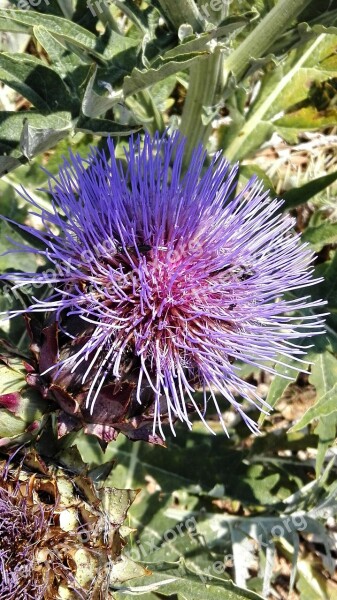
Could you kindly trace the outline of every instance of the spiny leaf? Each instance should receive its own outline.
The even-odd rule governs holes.
[[[97,37],[92,33],[73,22],[62,17],[40,14],[34,11],[18,11],[10,9],[0,9],[0,30],[7,31],[12,31],[28,33],[32,33],[34,26],[40,25],[63,40],[74,45],[78,46],[100,60],[104,60],[103,54],[97,51]]]

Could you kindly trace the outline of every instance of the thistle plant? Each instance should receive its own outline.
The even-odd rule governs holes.
[[[300,365],[303,352],[293,341],[322,331],[322,320],[315,313],[299,318],[298,310],[320,307],[320,301],[310,301],[306,296],[290,299],[285,294],[312,284],[311,267],[313,255],[292,231],[294,221],[288,216],[280,216],[281,201],[269,199],[255,177],[241,191],[236,193],[237,166],[233,168],[218,154],[204,171],[205,155],[201,147],[194,152],[187,172],[183,174],[184,144],[177,134],[131,139],[123,162],[116,159],[112,140],[108,139],[108,153],[93,151],[88,161],[76,156],[65,162],[55,182],[50,178],[51,210],[42,209],[40,217],[45,229],[21,226],[24,231],[37,238],[44,250],[21,246],[16,251],[36,253],[53,266],[47,273],[12,273],[4,276],[17,288],[45,283],[50,285],[45,298],[32,300],[28,307],[9,315],[44,313],[51,315],[40,335],[42,342],[32,336],[37,348],[37,379],[31,374],[28,380],[47,389],[46,393],[75,419],[99,426],[106,439],[113,439],[114,431],[135,429],[129,437],[156,439],[157,432],[164,438],[162,423],[168,421],[173,432],[175,419],[179,419],[192,428],[189,412],[196,412],[208,428],[205,416],[209,395],[222,424],[226,428],[216,394],[223,396],[241,416],[252,431],[257,432],[257,425],[245,412],[238,395],[264,412],[269,407],[241,377],[235,361],[239,360],[268,369],[268,361],[281,362],[283,357],[295,357]],[[196,390],[201,390],[204,398],[202,407],[195,400]],[[32,206],[36,202],[26,195]]]
[[[313,600],[336,596],[330,541],[320,509],[329,511],[329,526],[336,511],[335,468],[326,462],[337,433],[336,386],[337,266],[335,213],[322,202],[327,187],[336,183],[337,0],[260,0],[250,3],[245,0],[69,0],[62,2],[5,0],[0,9],[0,177],[0,388],[0,449],[13,453],[0,466],[0,598],[119,598],[137,595],[155,596],[161,584],[164,597],[257,600],[273,597]],[[132,551],[153,574],[149,579],[122,555],[122,523],[135,493],[128,488],[144,488],[131,510]],[[109,469],[109,490],[96,486],[95,469]],[[74,472],[65,459],[67,452],[81,455],[80,468]],[[128,584],[129,572],[142,578]],[[309,167],[315,161],[315,180]]]

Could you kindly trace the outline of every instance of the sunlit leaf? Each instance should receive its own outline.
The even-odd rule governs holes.
[[[328,352],[324,352],[317,356],[315,363],[312,367],[312,371],[310,379],[316,389],[317,395],[317,401],[313,406],[308,409],[299,422],[292,427],[292,431],[297,431],[310,423],[314,419],[329,415],[337,410],[336,400],[337,386],[337,360],[333,355]]]
[[[133,70],[130,76],[125,77],[123,88],[124,96],[126,97],[157,83],[160,81],[165,79],[173,74],[190,67],[193,62],[207,57],[208,53],[205,51],[203,52],[196,52],[188,54],[184,54],[176,57],[175,60],[170,60],[155,68],[147,69],[142,71],[137,68]]]
[[[312,84],[321,82],[333,76],[333,71],[324,69],[321,64],[324,59],[333,52],[337,42],[337,36],[322,33],[313,40],[291,51],[288,56],[275,67],[267,71],[261,83],[261,88],[256,99],[252,104],[244,121],[234,137],[225,148],[227,156],[232,160],[241,159],[245,156],[249,155],[271,136],[276,126],[277,120],[298,103],[307,99]]]
[[[59,75],[52,69],[36,58],[25,55],[16,54],[8,55],[3,52],[0,56],[0,80],[7,85],[15,90],[32,103],[34,107],[42,111],[49,112],[67,110],[71,108],[72,100],[69,96],[67,89]]]
[[[159,593],[165,596],[176,594],[178,595],[179,600],[205,600],[205,593],[207,596],[207,600],[223,599],[230,600],[262,600],[262,597],[255,593],[245,589],[241,589],[230,581],[226,581],[216,576],[201,572],[199,573],[193,571],[182,563],[177,565],[163,563],[157,566],[157,573],[152,566],[153,575],[144,579],[140,579],[133,581],[131,586],[123,587],[126,593],[130,590],[139,593],[157,589]],[[116,599],[121,600],[126,597],[121,593],[116,593]],[[171,579],[171,582],[166,583],[165,587],[160,587],[161,582]]]

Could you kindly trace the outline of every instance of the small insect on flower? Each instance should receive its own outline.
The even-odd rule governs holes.
[[[244,281],[254,276],[255,273],[253,269],[247,266],[243,265],[241,265],[233,271],[241,281]]]
[[[142,245],[132,246],[127,246],[126,245],[125,250],[126,253],[135,254],[139,253],[140,254],[145,254],[151,251],[151,246],[147,244],[140,244]],[[118,246],[117,248],[118,252],[123,253],[124,251],[124,250],[123,246]]]
[[[207,406],[213,406],[225,430],[223,411],[227,400],[241,416],[252,431],[257,433],[257,423],[245,410],[248,404],[266,413],[270,408],[251,385],[241,378],[238,361],[273,371],[276,362],[292,357],[298,361],[298,371],[302,368],[305,351],[295,340],[323,332],[323,317],[318,313],[322,302],[300,294],[298,290],[313,285],[313,254],[293,231],[294,219],[279,212],[283,200],[271,199],[254,176],[237,194],[238,166],[231,167],[220,152],[205,166],[206,155],[201,147],[195,150],[187,171],[183,171],[184,140],[176,133],[131,138],[123,162],[116,158],[113,142],[109,138],[107,152],[93,150],[88,160],[73,155],[65,161],[58,178],[50,177],[51,209],[40,208],[43,230],[21,225],[24,231],[36,237],[43,250],[21,245],[15,251],[41,254],[54,268],[54,279],[49,278],[50,294],[41,299],[33,298],[26,312],[49,314],[48,328],[53,314],[57,332],[47,329],[43,340],[33,340],[41,347],[39,373],[55,400],[83,424],[110,428],[110,436],[121,430],[133,439],[158,440],[157,434],[164,438],[163,423],[168,422],[173,430],[177,418],[192,427],[190,414],[195,411],[209,429],[205,416]],[[18,288],[48,282],[43,273],[9,273],[2,277]],[[36,201],[25,193],[26,199],[35,207]],[[24,311],[12,311],[11,317]],[[199,405],[200,391],[204,399]]]

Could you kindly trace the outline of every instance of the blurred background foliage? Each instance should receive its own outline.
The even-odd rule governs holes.
[[[90,144],[105,147],[107,134],[114,136],[120,157],[129,133],[179,128],[187,137],[187,160],[194,145],[202,140],[210,153],[222,148],[229,160],[240,161],[240,186],[256,172],[272,195],[284,197],[284,208],[296,217],[296,228],[316,253],[315,271],[324,279],[307,293],[327,300],[327,335],[314,340],[308,354],[308,373],[300,373],[294,382],[280,376],[291,374],[291,363],[277,367],[275,376],[241,365],[245,375],[276,410],[261,422],[261,437],[252,437],[230,411],[224,415],[231,434],[229,441],[220,430],[215,438],[196,423],[192,434],[178,426],[175,440],[168,432],[167,448],[155,448],[121,439],[109,445],[104,454],[94,437],[80,435],[74,440],[83,458],[93,469],[110,460],[116,461],[108,482],[117,487],[142,488],[130,512],[130,526],[134,531],[128,553],[152,570],[152,575],[136,580],[115,597],[169,598],[173,600],[266,598],[316,600],[337,598],[336,553],[337,525],[336,451],[337,393],[337,1],[209,0],[100,1],[96,0],[12,0],[0,2],[0,213],[23,224],[35,220],[17,191],[22,184],[41,205],[49,202],[48,193],[41,191],[47,179],[41,165],[55,175],[69,148],[86,156]],[[8,249],[8,236],[24,243],[21,231],[4,222],[0,224],[0,268],[32,271],[44,267],[34,257],[3,254]],[[24,349],[28,344],[23,323],[18,319],[1,325],[1,337]],[[0,289],[0,310],[7,310],[14,300]],[[0,387],[2,393],[7,380],[2,376]],[[24,304],[23,294],[14,302]]]

